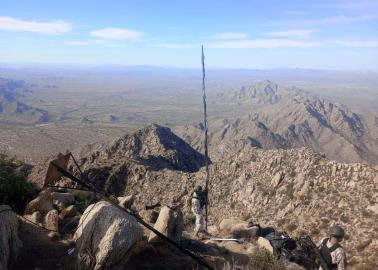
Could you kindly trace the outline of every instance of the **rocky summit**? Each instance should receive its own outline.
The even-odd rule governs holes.
[[[78,162],[83,166],[85,176],[92,181],[97,186],[105,190],[108,194],[119,195],[125,187],[129,185],[138,174],[133,168],[145,168],[151,171],[161,171],[165,169],[170,171],[193,172],[197,171],[205,165],[205,159],[203,155],[195,150],[187,143],[173,133],[169,128],[160,126],[155,124],[152,124],[130,135],[126,135],[116,140],[107,147],[103,147],[103,149],[92,152],[88,155],[81,158]]]
[[[350,265],[355,267],[367,262],[374,265],[378,264],[375,254],[378,250],[376,223],[378,215],[378,168],[360,163],[344,163],[328,160],[323,154],[319,154],[308,148],[266,150],[246,145],[230,157],[216,160],[210,164],[210,189],[209,194],[210,206],[210,224],[219,230],[219,225],[223,219],[234,218],[241,220],[250,220],[263,226],[272,226],[293,236],[310,235],[316,242],[326,235],[331,224],[338,224],[346,229],[347,236],[342,245],[346,248]],[[122,196],[135,195],[135,208],[140,210],[153,203],[159,202],[163,205],[169,205],[173,199],[181,198],[184,216],[190,215],[191,201],[191,193],[195,184],[204,184],[204,157],[165,127],[151,125],[132,134],[124,136],[108,146],[80,158],[80,164],[86,177],[109,195]]]

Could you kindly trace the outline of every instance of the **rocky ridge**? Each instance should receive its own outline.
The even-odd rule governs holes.
[[[93,181],[96,186],[103,189],[109,194],[120,195],[120,192],[128,183],[135,174],[132,170],[135,166],[143,168],[147,168],[152,171],[159,171],[165,169],[174,171],[193,172],[204,166],[205,162],[204,156],[195,150],[180,138],[171,132],[169,128],[164,127],[154,124],[152,124],[130,135],[127,135],[115,141],[107,147],[102,147],[79,160],[79,164],[83,165],[85,169],[84,175]]]
[[[378,216],[378,168],[359,163],[350,164],[327,160],[325,156],[307,148],[265,150],[245,145],[233,155],[213,162],[210,166],[210,223],[216,226],[224,219],[234,217],[243,220],[251,219],[263,226],[270,226],[286,231],[292,236],[309,235],[316,241],[325,236],[329,227],[333,224],[338,224],[344,227],[348,235],[344,245],[348,252],[350,264],[355,267],[365,262],[378,265],[375,255],[378,250],[376,223]],[[203,156],[181,140],[168,129],[157,125],[151,125],[133,134],[124,136],[107,147],[102,147],[80,158],[79,163],[85,175],[98,187],[104,190],[108,195],[121,196],[134,195],[136,209],[144,209],[145,205],[159,202],[163,205],[169,205],[173,199],[181,197],[184,215],[190,214],[191,193],[195,184],[204,182]]]
[[[344,105],[332,102],[326,99],[315,96],[295,87],[287,88],[270,81],[262,81],[254,85],[244,86],[226,93],[219,96],[216,102],[221,103],[234,104],[235,108],[240,107],[246,108],[243,116],[227,119],[210,120],[209,124],[211,157],[215,159],[233,155],[247,144],[255,147],[267,149],[285,149],[301,147],[308,147],[319,153],[325,153],[328,158],[344,162],[360,162],[378,164],[378,148],[377,139],[378,129],[371,117],[356,113]],[[202,125],[188,125],[175,128],[174,131],[197,149],[202,149]]]
[[[343,243],[348,251],[350,263],[355,265],[363,260],[367,260],[378,263],[374,255],[378,250],[377,234],[375,226],[378,215],[377,193],[378,175],[376,169],[362,164],[353,164],[339,163],[327,160],[323,157],[305,148],[285,150],[261,150],[249,147],[244,149],[233,157],[225,161],[213,163],[210,167],[211,182],[210,187],[210,219],[213,224],[218,224],[223,219],[231,216],[246,220],[251,218],[264,226],[269,225],[288,232],[294,236],[308,234],[317,241],[327,234],[328,227],[336,223],[346,228],[348,239]],[[132,179],[122,192],[126,194],[137,194],[136,204],[141,208],[146,204],[157,201],[167,203],[175,196],[191,190],[196,183],[203,183],[204,173],[203,169],[197,173],[191,174],[165,170],[158,173],[136,165],[131,169],[135,172]],[[190,198],[187,194],[183,199],[185,203],[184,213],[190,213]]]

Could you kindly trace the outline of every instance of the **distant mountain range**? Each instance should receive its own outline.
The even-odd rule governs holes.
[[[231,119],[220,119],[210,122],[209,126],[210,134],[210,144],[211,158],[215,159],[225,155],[232,155],[248,144],[258,148],[271,149],[284,149],[302,147],[306,147],[325,154],[328,158],[348,162],[357,162],[378,163],[378,132],[377,117],[358,114],[347,107],[313,95],[295,87],[289,88],[283,87],[271,81],[265,80],[253,85],[243,86],[237,89],[218,95],[216,102],[221,103],[234,104],[235,107],[243,106],[248,108],[245,114]],[[202,149],[203,133],[203,127],[200,123],[196,125],[188,125],[175,128],[176,133],[198,149]]]
[[[42,109],[36,108],[27,104],[23,103],[18,100],[22,95],[24,93],[30,91],[23,81],[19,81],[11,80],[0,78],[0,122],[11,124],[33,124],[47,122],[49,118],[48,117],[48,112]]]

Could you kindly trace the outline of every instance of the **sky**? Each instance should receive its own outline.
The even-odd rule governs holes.
[[[167,1],[151,0],[44,0],[0,0],[0,63],[45,63],[102,65],[106,64],[127,65],[148,65],[193,68],[200,67],[200,45],[204,44],[207,66],[222,68],[261,69],[284,68],[346,69],[351,70],[378,70],[378,0],[319,0],[315,1],[293,0],[235,0],[231,1],[221,0],[186,0]]]

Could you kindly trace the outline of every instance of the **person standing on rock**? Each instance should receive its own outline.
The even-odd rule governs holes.
[[[200,232],[205,232],[204,219],[204,208],[206,200],[206,191],[202,191],[202,186],[198,185],[196,185],[192,196],[192,207],[191,209],[196,218],[195,225],[195,229],[194,231],[196,238]]]
[[[344,249],[340,244],[343,239],[345,235],[344,230],[339,226],[335,225],[330,228],[329,237],[322,239],[319,248],[320,253],[327,264],[330,270],[347,270],[347,264],[346,253]],[[319,270],[323,270],[321,266]]]

